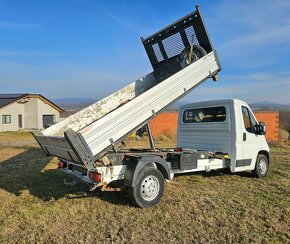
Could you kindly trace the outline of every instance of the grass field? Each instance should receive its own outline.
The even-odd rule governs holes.
[[[290,147],[271,146],[272,160],[268,177],[261,179],[254,178],[248,173],[234,174],[224,171],[190,174],[176,177],[172,182],[165,184],[165,194],[159,205],[148,209],[140,209],[132,206],[127,199],[126,193],[94,192],[90,193],[85,185],[65,186],[62,181],[63,174],[55,170],[57,160],[45,157],[40,149],[34,143],[30,135],[25,133],[0,133],[0,243],[28,242],[103,243],[240,243],[290,243],[290,237],[290,172],[289,168],[290,160]],[[175,142],[164,138],[159,138],[157,145],[173,146]],[[129,144],[139,147],[144,146],[144,141],[135,143],[131,140]]]

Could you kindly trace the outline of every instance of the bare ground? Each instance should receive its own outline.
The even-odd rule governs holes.
[[[64,186],[62,180],[63,174],[55,170],[57,160],[45,157],[42,152],[35,144],[32,137],[28,134],[14,134],[0,133],[0,243],[30,242],[79,243],[216,243],[224,242],[235,243],[290,243],[290,207],[289,203],[290,175],[289,167],[290,161],[289,147],[272,146],[272,162],[268,177],[261,179],[254,178],[248,173],[232,174],[227,171],[219,171],[208,173],[196,173],[176,177],[172,182],[166,184],[165,194],[159,205],[148,209],[141,209],[133,207],[127,199],[126,193],[115,193],[89,192],[86,186],[82,184],[74,186]],[[174,138],[168,139],[164,137],[157,140],[157,147],[174,147]],[[144,147],[149,145],[144,141],[136,142],[130,139],[128,146]],[[1,143],[11,142],[9,147]]]

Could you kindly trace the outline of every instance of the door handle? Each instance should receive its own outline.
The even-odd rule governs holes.
[[[246,141],[246,133],[244,131],[243,136],[243,141]]]

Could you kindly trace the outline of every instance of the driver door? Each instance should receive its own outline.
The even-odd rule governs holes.
[[[257,131],[257,122],[254,116],[249,108],[245,106],[241,106],[241,111],[243,119],[242,127],[241,129],[242,137],[242,141],[243,159],[241,160],[237,160],[236,165],[239,169],[244,170],[248,170],[252,169],[253,165],[255,165],[257,154],[259,150],[260,146],[260,136],[256,133]]]

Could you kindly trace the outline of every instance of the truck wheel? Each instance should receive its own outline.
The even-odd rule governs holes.
[[[154,168],[150,167],[145,167],[140,173],[137,178],[137,181],[135,187],[130,187],[129,190],[129,197],[133,203],[139,207],[143,208],[147,208],[157,204],[160,200],[163,194],[164,190],[164,178],[160,171]]]
[[[252,172],[253,175],[259,178],[264,177],[266,176],[268,172],[269,164],[268,158],[264,155],[262,154],[258,154],[258,156],[256,162],[255,168]]]
[[[190,47],[186,47],[181,53],[179,57],[179,61],[182,69],[186,67],[190,64],[193,63],[199,59],[207,54],[207,53],[204,48],[200,47],[202,46],[195,45],[193,46],[192,59],[190,63],[189,57],[190,51]]]

